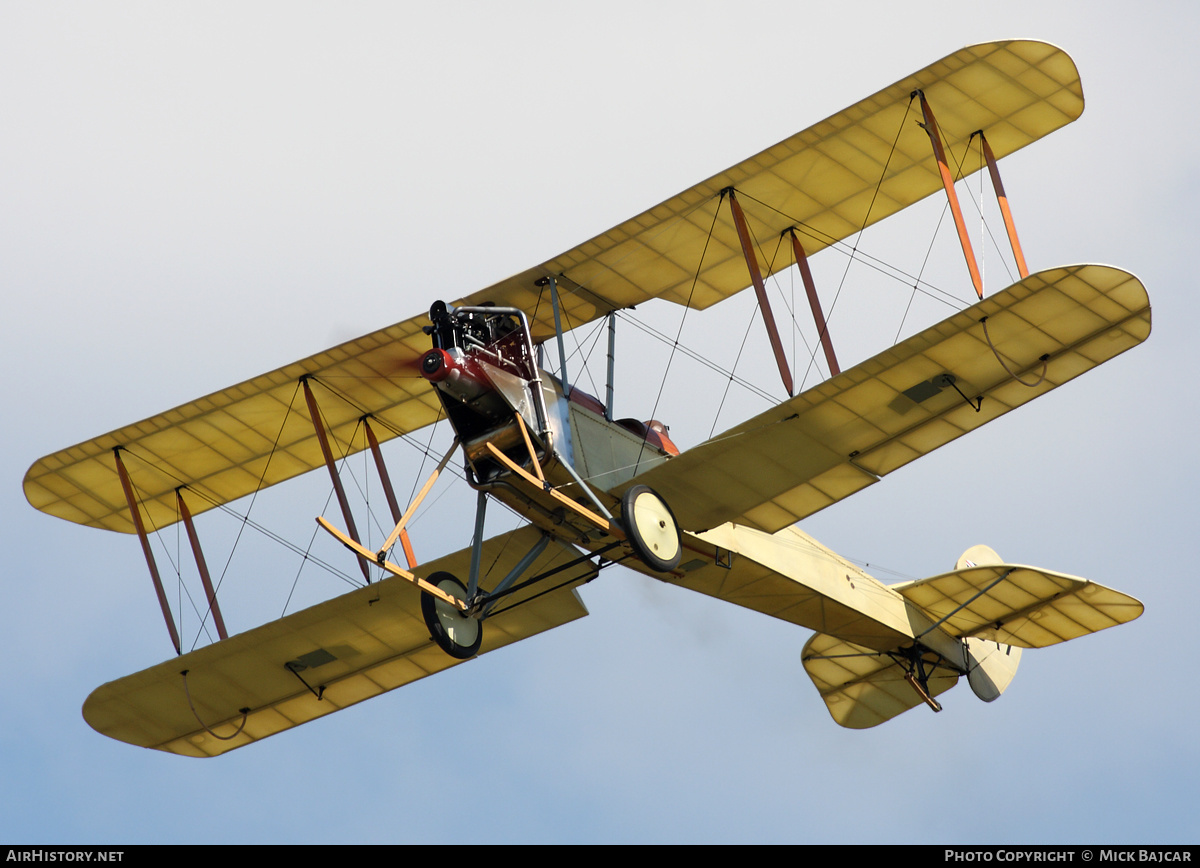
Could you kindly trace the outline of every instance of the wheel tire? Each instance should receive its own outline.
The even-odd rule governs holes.
[[[635,554],[655,572],[670,572],[679,565],[682,554],[681,537],[675,517],[666,502],[647,485],[635,485],[627,490],[622,499],[622,518],[628,540]]]
[[[461,611],[423,590],[421,598],[421,610],[431,637],[447,654],[458,659],[468,659],[478,654],[482,639],[482,625],[479,620],[463,615]],[[446,572],[436,572],[429,577],[427,581],[450,595],[462,600],[466,600],[466,588],[456,577]]]

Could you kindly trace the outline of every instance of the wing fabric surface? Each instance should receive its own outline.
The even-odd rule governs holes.
[[[1025,648],[1042,648],[1134,620],[1142,614],[1145,607],[1135,598],[1082,578],[1021,565],[997,564],[959,570],[893,588],[956,638],[972,637]]]
[[[861,729],[874,727],[924,702],[905,678],[905,670],[889,656],[829,635],[818,633],[809,639],[802,652],[803,665],[819,692],[834,720],[843,727]],[[937,696],[957,684],[958,674],[946,668],[938,668],[929,676],[927,688],[930,696]]]
[[[83,716],[98,732],[128,743],[193,757],[215,756],[352,705],[460,663],[433,643],[421,616],[419,591],[405,579],[389,578],[97,688],[84,703]],[[540,585],[515,594],[512,601],[528,601],[486,620],[481,655],[588,614],[573,587],[595,575],[590,563],[582,563],[548,580],[560,588],[535,598]],[[538,531],[527,527],[484,542],[484,564],[491,564],[489,587],[505,575],[538,538]],[[553,541],[529,570],[532,576],[577,558],[576,550]],[[469,572],[469,548],[421,566],[423,578],[441,569],[463,577]],[[243,720],[242,709],[248,709],[241,732],[227,741],[213,736],[205,727],[225,738],[237,732]],[[296,676],[284,664],[297,661],[305,666]],[[300,679],[322,694],[319,699]],[[181,670],[188,670],[186,690]]]
[[[460,300],[458,304],[494,303],[527,311],[536,341],[554,334],[552,310],[536,280],[550,275],[559,278],[566,328],[573,328],[618,309],[660,297],[701,309],[743,290],[750,283],[735,230],[719,192],[736,187],[755,234],[764,239],[795,225],[810,255],[900,210],[942,187],[928,141],[909,105],[913,89],[923,88],[935,110],[947,149],[961,154],[974,131],[985,130],[996,157],[1007,155],[1077,118],[1084,105],[1075,63],[1060,49],[1042,42],[1016,40],[967,47],[553,259]],[[428,318],[419,316],[42,459],[29,470],[24,485],[27,499],[38,509],[75,522],[125,532],[135,530],[113,465],[112,448],[127,450],[135,483],[151,524],[159,528],[177,520],[173,489],[185,483],[202,495],[190,507],[197,513],[321,466],[322,455],[305,411],[291,413],[298,379],[308,375],[338,396],[318,395],[332,438],[348,453],[365,447],[350,440],[361,417],[369,413],[381,420],[377,434],[382,440],[432,423],[439,405],[415,366],[429,343],[421,331]]]
[[[971,135],[982,129],[997,158],[1014,152],[1078,118],[1085,104],[1076,65],[1064,51],[1041,41],[1013,40],[968,46],[561,255],[472,296],[535,310],[540,295],[533,282],[548,275],[566,279],[562,288],[577,293],[568,303],[567,318],[572,327],[623,307],[660,297],[701,310],[748,287],[749,277],[729,208],[721,205],[721,190],[735,187],[757,238],[767,239],[795,226],[809,256],[943,189],[928,137],[920,125],[921,109],[909,110],[913,90],[922,89],[934,110],[947,152],[965,154]],[[550,337],[554,329],[544,302],[534,336]],[[980,168],[964,165],[964,173]]]
[[[150,525],[161,528],[179,520],[174,489],[185,484],[200,496],[188,500],[192,513],[201,512],[324,465],[323,456],[299,386],[300,377],[308,376],[330,438],[356,452],[367,447],[360,420],[368,413],[378,420],[373,428],[380,442],[435,422],[442,408],[418,370],[419,357],[429,349],[429,338],[420,331],[427,318],[418,317],[366,336],[39,460],[26,472],[24,492],[31,505],[50,514],[90,526],[131,533],[135,530],[114,463],[113,448],[120,447]]]
[[[1144,286],[1130,274],[1108,266],[1078,265],[1039,272],[784,403],[642,474],[626,484],[649,484],[672,506],[681,527],[695,532],[732,521],[773,533],[877,481],[882,476],[1045,393],[1143,341],[1150,332],[1150,307]]]

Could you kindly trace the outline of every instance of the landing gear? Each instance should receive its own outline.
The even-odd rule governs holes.
[[[622,519],[627,538],[636,555],[652,569],[658,572],[670,572],[679,565],[682,553],[680,532],[674,516],[668,505],[650,488],[644,485],[635,485],[627,490],[622,499]]]
[[[432,639],[450,656],[464,660],[475,656],[480,649],[482,638],[482,623],[475,618],[467,616],[460,610],[424,591],[421,597],[421,610]],[[462,583],[449,572],[435,572],[427,580],[441,590],[460,600],[466,600],[467,592]]]
[[[905,671],[904,679],[913,689],[926,705],[936,712],[942,711],[943,707],[933,696],[929,683],[930,678],[938,667],[938,662],[925,660],[926,649],[919,645],[914,645],[902,650],[905,659],[896,659]]]

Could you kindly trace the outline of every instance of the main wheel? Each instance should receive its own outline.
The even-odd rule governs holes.
[[[658,572],[668,572],[674,570],[680,562],[682,553],[680,532],[674,516],[668,505],[650,488],[644,485],[635,485],[627,490],[622,499],[622,517],[628,540],[636,555],[652,569]]]
[[[482,639],[482,626],[479,620],[465,615],[457,608],[426,592],[421,593],[421,610],[432,639],[449,655],[458,659],[469,659],[478,653]],[[462,600],[466,600],[466,589],[456,577],[446,572],[435,572],[427,579],[430,583],[452,596]]]

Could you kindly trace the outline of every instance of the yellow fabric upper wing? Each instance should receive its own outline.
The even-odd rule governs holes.
[[[363,337],[41,459],[26,474],[23,487],[28,501],[39,510],[82,524],[130,533],[135,530],[114,462],[113,448],[120,447],[150,527],[163,527],[179,520],[174,489],[185,484],[199,496],[188,498],[189,509],[196,514],[323,465],[323,459],[300,387],[301,376],[316,377],[312,387],[331,438],[345,445],[367,412],[380,420],[373,428],[381,441],[435,422],[441,410],[437,397],[418,371],[417,362],[430,345],[421,328],[428,318],[418,317]],[[365,448],[360,432],[357,449]]]
[[[960,155],[972,133],[983,128],[997,157],[1003,157],[1077,118],[1084,105],[1075,63],[1057,47],[1036,41],[1014,40],[967,47],[557,257],[460,300],[460,304],[494,303],[527,311],[536,342],[554,334],[551,308],[538,279],[555,275],[561,288],[564,328],[572,328],[615,310],[660,297],[702,309],[749,286],[748,274],[721,190],[735,186],[755,235],[766,239],[794,225],[811,254],[941,189],[928,139],[909,103],[913,89],[924,89],[937,116],[947,150]],[[315,377],[327,392],[317,396],[334,440],[346,451],[351,434],[364,414],[376,415],[380,440],[424,426],[437,418],[438,402],[415,368],[429,341],[420,331],[429,321],[421,315],[39,460],[23,481],[27,498],[37,509],[83,524],[126,532],[134,529],[113,461],[114,446],[127,450],[130,471],[152,527],[177,521],[174,488],[185,483],[202,496],[188,502],[196,513],[321,466],[322,457],[302,400],[295,405],[297,383],[302,376]]]
[[[721,190],[735,188],[756,238],[775,239],[787,228],[795,227],[810,255],[873,224],[942,189],[942,184],[912,91],[923,89],[935,114],[946,151],[961,160],[971,135],[982,129],[998,159],[1077,119],[1085,106],[1078,72],[1069,55],[1051,44],[1029,40],[1010,40],[966,47],[559,256],[476,294],[480,298],[497,298],[531,312],[538,303],[537,279],[551,274],[565,279],[567,322],[572,327],[615,309],[660,297],[701,310],[746,288],[751,282],[728,206],[720,203]],[[554,334],[544,301],[540,326],[535,325],[535,338]]]

